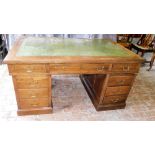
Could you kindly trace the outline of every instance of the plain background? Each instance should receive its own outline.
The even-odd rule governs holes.
[[[4,2],[0,1],[0,33],[19,34],[75,34],[107,34],[130,33],[134,34],[151,33],[155,33],[155,28],[154,15],[155,13],[153,0],[142,1],[138,0],[94,0],[14,0],[5,0]],[[58,154],[77,155],[86,154],[107,155],[111,154],[118,155],[116,154],[123,155],[140,154],[155,155],[155,122],[137,122],[139,121],[131,122],[54,122],[30,122],[0,122],[0,155],[12,155],[10,154],[19,155],[52,155]]]

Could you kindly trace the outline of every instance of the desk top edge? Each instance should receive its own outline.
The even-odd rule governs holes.
[[[131,51],[116,43],[111,41],[113,44],[117,44],[119,46],[127,52],[130,53],[130,57],[118,57],[100,56],[16,56],[16,54],[24,39],[29,37],[20,37],[15,43],[9,53],[6,57],[4,61],[4,63],[8,64],[15,63],[78,63],[76,62],[83,63],[93,63],[97,61],[97,63],[110,62],[116,62],[120,61],[124,62],[127,61],[134,62],[134,61],[138,62],[142,62],[145,60]],[[99,40],[104,40],[102,39],[96,39]]]

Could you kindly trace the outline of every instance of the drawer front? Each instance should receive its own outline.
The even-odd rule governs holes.
[[[49,66],[51,74],[52,73],[86,73],[90,74],[88,73],[96,74],[105,73],[103,72],[109,71],[110,64],[50,64]]]
[[[122,85],[127,86],[133,85],[132,84],[134,78],[134,76],[111,76],[109,77],[108,86],[124,86]]]
[[[20,89],[35,88],[33,89],[37,88],[48,88],[50,84],[49,81],[49,77],[44,76],[36,77],[29,77],[17,76],[15,78],[16,82],[16,86],[19,90]]]
[[[34,73],[46,73],[47,72],[46,67],[46,65],[44,64],[34,64],[36,65],[32,64],[27,64],[29,65],[9,65],[9,71],[12,73],[31,73],[29,74]]]
[[[40,89],[18,89],[17,92],[20,99],[25,99],[23,98],[32,99],[41,98],[45,98],[49,97],[49,93],[48,88],[44,88]]]
[[[82,64],[81,67],[81,72],[86,73],[99,74],[104,73],[108,71],[109,71],[110,67],[110,64]]]
[[[122,103],[126,101],[127,96],[112,96],[108,97],[105,97],[103,101],[103,102],[100,103],[102,104],[113,104]]]
[[[50,64],[49,67],[51,73],[80,73],[80,63],[79,65],[77,64]]]
[[[117,87],[107,87],[105,94],[105,96],[118,95],[124,95],[129,93],[131,87],[129,86],[119,86]]]
[[[36,99],[20,99],[19,102],[20,102],[19,105],[20,103],[19,107],[22,109],[29,109],[33,108],[48,107],[49,105],[49,99],[47,98],[40,98]]]
[[[132,73],[137,73],[139,69],[139,64],[113,64],[112,67],[112,71],[119,72]]]

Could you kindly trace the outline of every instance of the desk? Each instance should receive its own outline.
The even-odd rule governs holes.
[[[96,39],[91,40],[89,39],[71,39],[49,38],[43,38],[28,37],[24,38],[21,38],[16,42],[4,61],[8,66],[9,72],[12,77],[14,85],[18,107],[17,115],[40,114],[51,113],[53,108],[52,101],[52,75],[57,74],[79,74],[82,82],[87,92],[91,99],[93,104],[97,111],[102,110],[109,110],[121,108],[124,108],[126,104],[125,102],[134,81],[135,77],[139,70],[141,62],[143,61],[143,59],[129,50],[120,45],[111,41],[112,40]]]

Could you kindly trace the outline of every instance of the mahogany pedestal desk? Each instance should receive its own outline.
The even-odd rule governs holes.
[[[52,113],[53,106],[52,103],[52,75],[57,74],[79,74],[82,82],[87,92],[91,99],[93,104],[97,111],[104,110],[112,110],[122,108],[124,108],[126,104],[126,100],[136,75],[139,71],[140,65],[143,59],[129,50],[116,43],[112,42],[111,40],[99,39],[71,39],[49,38],[44,38],[26,37],[24,38],[20,38],[14,45],[5,59],[4,63],[8,64],[9,72],[13,79],[14,86],[18,108],[17,115],[39,114]]]

